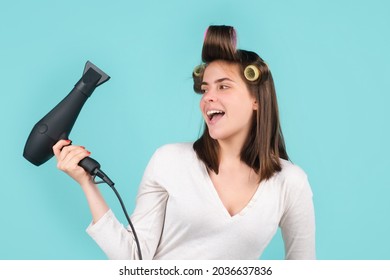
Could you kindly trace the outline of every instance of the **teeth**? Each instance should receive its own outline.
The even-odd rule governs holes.
[[[207,115],[210,116],[216,114],[220,114],[225,113],[223,111],[215,110],[209,110],[211,111],[207,111]]]

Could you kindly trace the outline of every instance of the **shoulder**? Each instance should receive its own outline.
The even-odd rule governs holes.
[[[298,183],[307,180],[307,175],[303,169],[297,165],[296,165],[289,161],[282,159],[280,159],[281,166],[281,170],[277,175],[280,179],[284,181],[288,181],[294,183]]]
[[[162,175],[172,175],[172,172],[177,175],[178,173],[183,171],[184,168],[195,163],[194,157],[195,153],[192,147],[192,143],[177,143],[173,144],[166,144],[156,149],[150,159],[144,173],[149,175],[153,173],[153,176]]]
[[[289,161],[280,158],[281,167],[282,167],[281,171],[275,174],[271,179],[275,184],[279,186],[280,190],[281,191],[286,194],[297,194],[304,192],[311,194],[311,189],[306,172],[302,168],[295,164]]]
[[[160,147],[156,150],[155,154],[161,157],[164,157],[169,156],[167,157],[178,156],[190,155],[194,154],[193,145],[193,143],[187,142],[182,142],[184,143],[180,143],[166,144]]]
[[[167,144],[160,147],[156,149],[154,153],[149,162],[147,169],[147,174],[153,174],[154,179],[155,178],[165,179],[170,178],[176,181],[178,176],[182,176],[191,172],[199,165],[199,161],[197,159],[195,151],[193,150],[192,143],[175,143],[173,144]]]
[[[282,212],[286,213],[292,209],[296,209],[296,207],[302,207],[310,204],[312,200],[313,194],[307,175],[303,169],[297,165],[289,161],[280,159],[282,170],[274,175],[269,181],[272,191],[280,197],[280,200],[283,205],[284,211]]]
[[[193,143],[191,142],[183,142],[181,143],[172,143],[161,146],[156,150],[159,152],[180,152],[193,151]]]
[[[182,143],[166,144],[158,148],[153,155],[152,158],[153,161],[158,162],[158,165],[165,164],[170,164],[175,165],[182,164],[189,161],[193,162],[196,157],[195,151],[193,149],[193,143],[188,142]]]

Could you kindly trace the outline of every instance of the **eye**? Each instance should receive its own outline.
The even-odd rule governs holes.
[[[200,90],[201,94],[203,94],[207,93],[207,88],[201,88]]]
[[[229,88],[229,86],[222,84],[221,85],[220,84],[218,88],[221,90],[224,90]]]

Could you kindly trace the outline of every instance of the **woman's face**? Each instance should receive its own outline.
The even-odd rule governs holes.
[[[199,105],[203,116],[208,127],[209,133],[212,138],[221,141],[238,141],[243,144],[249,132],[251,125],[254,110],[257,110],[257,103],[255,97],[251,95],[239,72],[239,66],[235,64],[231,64],[223,61],[214,61],[208,65],[204,72],[201,88],[203,95]]]

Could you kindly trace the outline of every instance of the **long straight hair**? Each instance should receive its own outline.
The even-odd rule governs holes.
[[[253,52],[249,51],[236,49],[236,33],[234,28],[230,26],[210,26],[207,31],[204,42],[202,52],[202,58],[203,64],[194,71],[193,75],[195,92],[201,93],[201,86],[204,70],[209,63],[218,60],[222,60],[232,64],[238,65],[243,80],[246,84],[250,92],[257,100],[258,107],[253,117],[250,130],[242,148],[240,156],[241,160],[255,171],[260,176],[260,182],[268,179],[281,170],[280,158],[288,160],[285,144],[280,124],[279,113],[274,83],[271,73],[267,65],[260,56]],[[219,146],[218,141],[212,138],[209,133],[207,125],[205,127],[202,136],[192,145],[199,159],[203,161],[208,168],[218,174],[219,172]],[[260,73],[258,80],[250,81],[245,77],[244,72],[248,65],[256,66]]]

